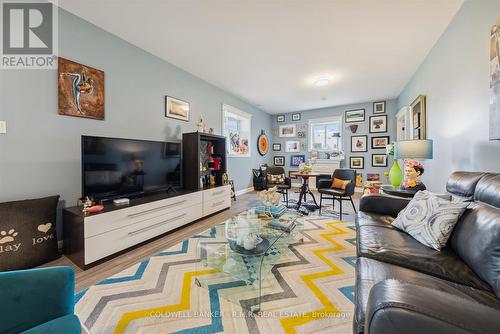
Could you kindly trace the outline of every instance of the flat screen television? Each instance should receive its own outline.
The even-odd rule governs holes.
[[[181,143],[177,142],[165,142],[86,136],[82,136],[82,197],[90,196],[97,200],[109,200],[124,197],[133,197],[165,191],[176,190],[182,188]]]

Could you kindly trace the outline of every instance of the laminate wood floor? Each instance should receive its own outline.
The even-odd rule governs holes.
[[[173,231],[163,237],[131,250],[110,260],[84,271],[72,263],[68,258],[64,256],[54,261],[47,263],[42,267],[66,265],[73,267],[76,272],[76,291],[80,291],[104,279],[114,275],[136,263],[148,258],[165,249],[175,245],[192,236],[198,234],[211,227],[221,223],[235,215],[244,211],[249,208],[259,203],[257,193],[254,191],[237,197],[237,200],[232,202],[231,208]],[[353,198],[358,207],[360,194],[356,194]],[[295,198],[296,194],[291,193],[289,198]]]

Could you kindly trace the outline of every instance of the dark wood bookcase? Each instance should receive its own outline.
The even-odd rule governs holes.
[[[215,187],[223,185],[223,174],[227,172],[226,147],[226,137],[212,134],[196,132],[183,134],[182,150],[183,152],[183,185],[185,190],[199,190],[205,188],[214,187],[209,184],[202,186],[200,180],[206,176],[215,176]],[[208,161],[210,157],[220,159],[220,168],[217,170],[209,169]],[[213,148],[213,153],[206,150],[209,143]]]

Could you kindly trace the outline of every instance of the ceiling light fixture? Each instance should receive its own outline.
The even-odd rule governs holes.
[[[328,76],[320,76],[313,81],[313,85],[317,87],[321,87],[326,86],[329,84],[330,84],[331,78]]]

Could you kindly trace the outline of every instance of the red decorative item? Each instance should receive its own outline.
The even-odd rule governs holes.
[[[101,211],[105,208],[104,207],[103,205],[94,205],[92,206],[87,208],[84,210],[88,213],[96,213]]]
[[[216,170],[220,170],[221,166],[221,159],[218,157],[214,157],[213,160],[213,169]]]

